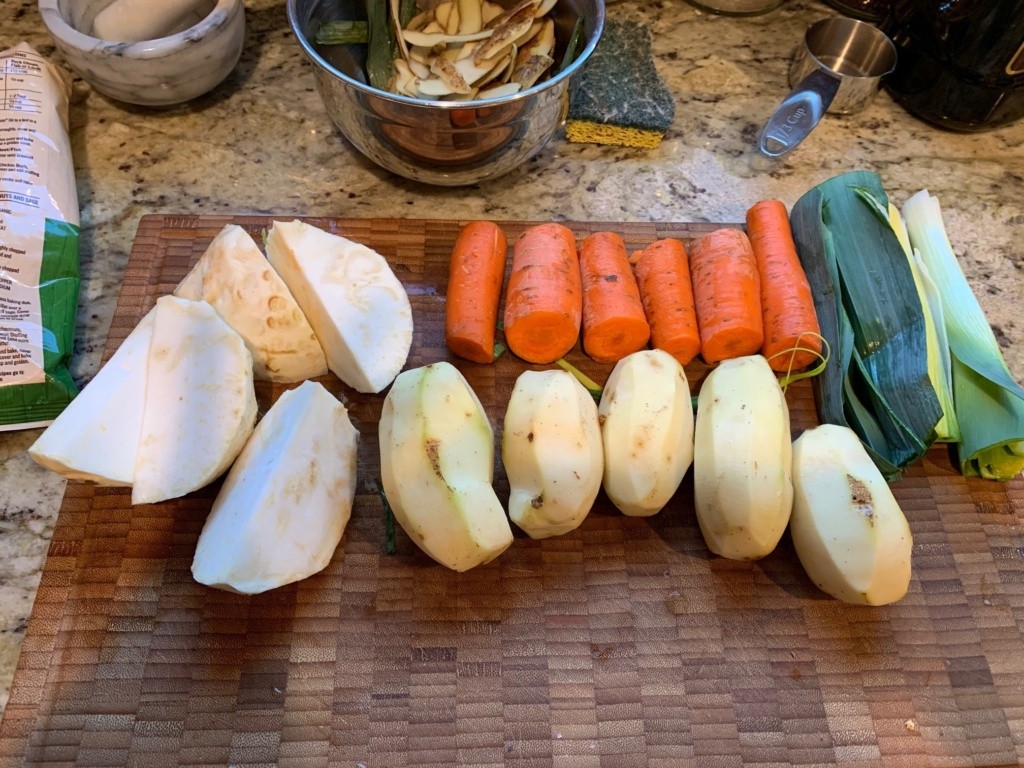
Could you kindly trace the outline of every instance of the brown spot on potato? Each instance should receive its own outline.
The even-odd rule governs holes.
[[[427,440],[425,444],[426,451],[432,470],[438,478],[444,479],[441,470],[439,456],[440,441],[435,438]]]
[[[531,500],[531,506],[535,509],[540,509],[543,505],[544,502],[542,493]]]
[[[874,507],[873,498],[869,489],[862,481],[856,478],[851,475],[847,475],[847,481],[850,488],[851,496],[851,503],[855,511],[864,516],[870,526],[875,526],[874,513]]]

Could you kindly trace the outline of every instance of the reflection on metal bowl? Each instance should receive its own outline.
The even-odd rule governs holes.
[[[335,47],[327,56],[310,43],[321,21],[331,19],[360,19],[362,4],[353,0],[288,0],[288,14],[294,31],[306,55],[313,62],[317,87],[329,116],[344,136],[360,151],[377,164],[403,177],[426,183],[450,186],[471,184],[506,173],[539,152],[564,121],[567,112],[573,75],[583,66],[597,42],[604,23],[604,0],[561,0],[554,12],[557,44],[555,60],[559,62],[577,16],[583,14],[586,43],[575,61],[565,70],[519,94],[495,99],[458,102],[421,100],[380,91],[366,84],[356,46]]]

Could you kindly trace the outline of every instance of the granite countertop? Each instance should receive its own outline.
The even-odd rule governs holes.
[[[814,0],[791,0],[767,16],[739,19],[703,14],[679,0],[620,0],[609,7],[609,17],[643,19],[652,26],[659,69],[677,100],[676,119],[660,149],[648,152],[568,143],[556,137],[535,160],[504,178],[465,189],[428,188],[390,176],[358,155],[332,127],[315,90],[312,74],[288,28],[283,0],[247,0],[247,45],[235,73],[214,92],[185,107],[154,111],[113,103],[76,79],[71,110],[71,134],[82,215],[82,286],[73,374],[86,382],[97,368],[138,219],[152,212],[449,218],[715,221],[741,222],[747,207],[759,198],[778,197],[791,206],[808,187],[839,173],[860,168],[876,170],[897,203],[924,186],[943,201],[949,234],[1018,380],[1024,379],[1024,324],[1018,320],[1024,300],[1024,254],[1018,245],[1024,238],[1024,123],[981,135],[960,135],[938,131],[910,117],[883,92],[869,110],[851,118],[828,117],[804,146],[782,161],[770,161],[756,153],[755,142],[761,125],[785,91],[788,59],[806,24],[831,11]],[[39,432],[0,433],[0,708],[5,702],[65,482],[29,461],[25,451]],[[46,56],[56,56],[33,0],[5,0],[0,7],[0,50],[25,39]]]

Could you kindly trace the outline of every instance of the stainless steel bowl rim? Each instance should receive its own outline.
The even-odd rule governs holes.
[[[516,94],[504,97],[458,101],[428,100],[405,96],[378,89],[351,77],[332,65],[320,55],[305,36],[298,18],[296,6],[298,0],[287,0],[287,13],[290,25],[295,36],[307,57],[325,71],[352,86],[358,90],[382,99],[407,105],[429,107],[454,110],[489,106],[512,103],[548,89],[569,78],[585,63],[600,39],[603,30],[605,15],[603,4],[600,5],[593,32],[590,37],[587,44],[568,67],[553,77]]]
[[[110,41],[95,37],[72,26],[64,17],[59,8],[59,0],[40,0],[39,5],[43,20],[50,32],[76,48],[115,58],[121,57],[130,50],[130,59],[147,59],[163,57],[194,44],[196,40],[205,38],[210,31],[224,25],[231,16],[230,11],[239,4],[239,0],[217,0],[210,12],[194,25],[175,34],[155,39],[135,42]],[[50,24],[60,24],[59,29],[54,29]]]

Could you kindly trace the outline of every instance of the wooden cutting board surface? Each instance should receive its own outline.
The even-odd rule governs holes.
[[[902,603],[884,608],[848,607],[821,594],[802,572],[787,537],[764,561],[740,563],[709,556],[695,521],[689,475],[671,505],[653,519],[631,519],[618,514],[602,495],[580,530],[538,543],[521,535],[499,560],[461,575],[435,565],[398,529],[398,554],[385,555],[384,514],[374,486],[379,464],[376,427],[384,395],[358,395],[329,375],[322,383],[348,403],[361,435],[358,490],[351,522],[329,568],[312,578],[262,595],[244,597],[202,587],[189,574],[194,547],[217,487],[165,504],[131,507],[128,491],[70,482],[57,523],[0,734],[0,764],[63,766],[285,765],[290,766],[658,766],[809,765],[978,766],[1015,765],[1024,760],[1024,486],[961,478],[943,449],[935,449],[894,488],[915,535],[913,584]],[[443,339],[446,268],[458,221],[310,220],[371,246],[386,256],[411,296],[416,329],[409,367],[449,358]],[[140,223],[106,349],[108,357],[158,297],[171,291],[223,225],[234,219],[257,237],[270,218],[147,216]],[[522,364],[507,353],[491,367],[456,361],[485,404],[498,438],[505,404]],[[714,224],[570,224],[578,234],[613,228],[634,248],[666,235],[690,239]],[[795,435],[816,421],[810,387],[801,382],[788,391]],[[569,358],[602,382],[610,369],[576,354]],[[282,390],[260,384],[261,412]],[[695,364],[687,370],[695,390],[706,369]],[[498,465],[495,488],[507,499],[507,481]],[[527,224],[508,222],[511,243]]]

